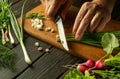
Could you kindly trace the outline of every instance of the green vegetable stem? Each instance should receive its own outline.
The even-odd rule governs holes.
[[[104,60],[105,67],[106,66],[108,66],[116,68],[120,70],[120,53],[116,54],[115,56],[111,56],[107,59]]]
[[[22,7],[21,16],[21,22],[20,26],[14,14],[11,9],[8,10],[10,15],[10,21],[14,32],[18,40],[19,41],[23,51],[24,55],[25,61],[27,64],[31,64],[32,62],[28,55],[27,51],[23,42],[23,16],[24,10],[23,12],[25,4],[27,1],[28,0],[25,0]]]
[[[5,1],[1,0],[0,3],[1,10],[0,13],[0,29],[2,37],[2,43],[3,45],[6,44],[7,41],[8,43],[9,39],[11,43],[14,44],[14,40],[11,33],[10,29],[11,29],[10,25],[11,25],[10,21],[9,12],[8,10],[10,6],[10,4],[9,4]]]
[[[106,32],[92,33],[88,33],[88,32],[84,34],[81,40],[76,40],[73,34],[67,34],[66,37],[67,41],[70,42],[74,42],[87,44],[93,46],[104,48],[104,49],[107,53],[111,53],[111,52],[115,47],[115,49],[119,49],[119,45],[120,39],[119,40],[120,32],[120,31],[114,31],[112,32]],[[59,37],[56,38],[59,40]],[[106,48],[107,47],[109,48]]]

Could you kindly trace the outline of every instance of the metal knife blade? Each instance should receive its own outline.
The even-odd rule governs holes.
[[[56,22],[58,29],[60,40],[64,48],[68,51],[69,51],[68,44],[67,43],[65,34],[63,24],[62,19],[60,15],[57,15]]]

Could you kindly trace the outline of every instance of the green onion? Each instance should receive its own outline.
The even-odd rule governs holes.
[[[10,25],[9,24],[8,29],[9,35],[11,44],[14,44],[15,42],[13,37],[11,33]]]
[[[90,33],[86,32],[83,36],[81,40],[76,40],[73,34],[67,34],[66,37],[67,41],[70,42],[75,42],[82,43],[94,46],[101,47],[102,47],[101,42],[102,36],[107,32],[102,32],[96,33]],[[112,32],[108,32],[106,33],[113,33],[117,38],[120,43],[120,31],[110,31]],[[116,50],[120,50],[120,48],[115,48]],[[59,37],[56,37],[56,39],[58,39],[60,41]]]
[[[5,38],[4,30],[2,29],[1,28],[2,36],[2,44],[4,45],[6,43]]]
[[[21,24],[20,26],[14,14],[11,9],[9,9],[10,19],[11,24],[14,32],[18,40],[19,41],[23,51],[24,55],[25,61],[27,64],[31,64],[32,62],[28,55],[27,51],[23,42],[23,12],[25,4],[27,1],[28,0],[25,0],[22,7],[21,16]]]

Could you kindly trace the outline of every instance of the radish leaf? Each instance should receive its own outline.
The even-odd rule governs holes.
[[[115,35],[112,33],[105,33],[102,37],[101,42],[103,49],[103,50],[107,52],[107,54],[111,54],[114,48],[119,47],[119,42]]]
[[[95,77],[90,75],[88,71],[85,71],[85,75],[81,72],[80,72],[76,69],[71,70],[69,73],[68,73],[65,75],[64,79],[97,79]]]

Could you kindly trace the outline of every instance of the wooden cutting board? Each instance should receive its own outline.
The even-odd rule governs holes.
[[[65,50],[62,45],[58,42],[56,40],[56,34],[58,34],[58,32],[55,22],[49,19],[46,19],[44,22],[44,28],[46,27],[50,27],[55,29],[55,32],[54,33],[42,31],[34,29],[31,25],[31,20],[29,19],[25,19],[25,23],[24,28],[25,31],[32,36],[33,36],[38,39],[50,44],[65,51]],[[73,55],[81,57],[87,59],[91,59],[96,60],[102,57],[105,53],[101,48],[91,46],[83,44],[71,42],[68,42],[68,45],[70,50],[66,52],[73,54]],[[72,29],[73,23],[78,11],[78,8],[77,8],[73,6],[70,9],[69,14],[67,16],[66,20],[64,21],[65,31],[66,33],[70,33]],[[119,22],[112,20],[106,25],[106,26],[103,31],[109,31],[116,30],[120,30],[120,22]],[[28,15],[30,13],[36,13],[45,14],[44,11],[44,6],[40,4],[40,5],[36,7],[27,13],[25,14]]]

